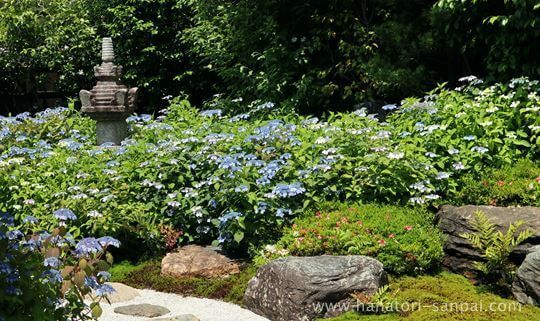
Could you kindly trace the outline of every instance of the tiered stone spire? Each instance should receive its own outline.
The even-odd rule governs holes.
[[[102,43],[102,64],[93,68],[98,82],[90,91],[84,90],[80,90],[80,97],[82,105],[81,111],[97,121],[96,133],[97,135],[97,144],[112,143],[116,145],[120,145],[121,141],[127,137],[127,125],[125,120],[135,109],[138,89],[134,88],[128,89],[121,81],[123,67],[114,65],[114,50],[111,38],[103,38]]]

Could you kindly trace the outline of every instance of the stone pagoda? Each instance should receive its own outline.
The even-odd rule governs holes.
[[[135,109],[138,88],[132,88],[130,89],[121,83],[122,67],[114,65],[114,52],[112,38],[103,38],[102,43],[102,64],[94,67],[95,76],[98,80],[96,85],[90,91],[84,90],[80,90],[80,97],[82,105],[81,111],[97,122],[96,127],[97,145],[101,145],[106,143],[118,145],[127,137],[127,126],[126,119]]]

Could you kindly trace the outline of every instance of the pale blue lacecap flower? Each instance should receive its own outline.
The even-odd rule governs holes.
[[[63,208],[54,212],[53,215],[58,219],[63,221],[72,220],[76,220],[77,218],[77,216],[72,211],[68,209]]]
[[[47,282],[54,283],[54,284],[62,282],[63,280],[61,273],[57,270],[52,269],[48,270],[43,273],[44,281],[45,282]]]
[[[101,284],[95,291],[97,296],[102,297],[112,294],[113,293],[117,291],[110,285],[108,284]]]
[[[101,246],[105,247],[109,246],[113,246],[117,248],[119,248],[121,244],[118,240],[112,237],[108,236],[104,236],[97,239],[97,240]]]
[[[105,271],[101,271],[97,273],[97,276],[102,278],[106,281],[108,281],[110,279],[111,275],[109,272]]]
[[[58,258],[56,257],[49,257],[44,260],[44,266],[46,267],[57,268],[60,266],[60,262]]]
[[[84,238],[79,241],[76,245],[75,248],[75,252],[80,256],[87,256],[94,253],[97,253],[103,250],[102,246],[101,245],[96,239],[92,237],[87,237],[89,238]]]

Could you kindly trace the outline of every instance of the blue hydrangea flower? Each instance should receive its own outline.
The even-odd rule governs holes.
[[[53,215],[58,219],[62,221],[72,220],[76,220],[77,218],[77,217],[74,213],[74,212],[68,209],[63,208],[54,212]]]
[[[11,267],[8,263],[4,262],[0,262],[0,274],[6,274],[6,275],[11,273],[12,272],[12,268]]]
[[[388,111],[396,109],[398,107],[394,104],[386,104],[388,105],[384,105],[382,108],[383,110]]]
[[[117,291],[110,285],[108,284],[101,284],[95,291],[97,296],[102,297],[112,294],[113,293]]]
[[[118,240],[112,237],[108,236],[103,236],[105,237],[101,237],[98,239],[97,240],[102,247],[113,246],[117,248],[119,248],[121,244]]]
[[[24,237],[23,233],[19,230],[11,230],[6,233],[8,239],[11,240],[20,239]]]
[[[479,146],[475,146],[471,148],[471,151],[481,153],[479,154],[483,154],[489,151],[489,149],[484,147]]]
[[[234,218],[242,216],[243,214],[239,212],[231,211],[229,212],[223,216],[219,218],[221,224],[225,224],[228,221]]]
[[[57,268],[60,266],[60,262],[58,258],[54,257],[49,257],[44,260],[44,266],[47,267]]]
[[[91,254],[97,253],[103,250],[102,246],[101,245],[96,239],[92,237],[87,237],[89,238],[84,238],[82,239],[76,244],[75,251],[79,256],[88,256]]]
[[[59,283],[63,281],[63,278],[61,274],[58,270],[51,269],[46,271],[43,274],[44,282],[49,282],[54,284]]]
[[[4,225],[7,226],[13,226],[14,224],[14,218],[9,213],[0,211],[0,226]]]
[[[85,276],[85,280],[84,282],[85,286],[89,287],[93,289],[97,289],[99,286],[99,284],[96,278],[97,277],[91,276],[92,277]]]
[[[205,117],[209,117],[218,116],[218,117],[222,115],[222,110],[218,109],[213,109],[215,110],[209,110],[201,111],[200,114],[201,115]]]
[[[97,276],[104,279],[106,281],[107,281],[111,278],[111,274],[109,272],[105,271],[101,271],[97,273]]]
[[[12,270],[11,273],[8,274],[6,278],[6,282],[10,284],[12,284],[16,282],[20,279],[20,275],[18,270]]]
[[[249,188],[247,185],[242,185],[244,184],[240,185],[235,188],[235,192],[239,193],[246,192],[250,189]]]
[[[289,209],[279,208],[276,213],[276,216],[282,218],[286,215],[291,215],[292,213],[293,212]]]
[[[12,296],[18,296],[22,295],[22,290],[11,285],[8,285],[5,289],[5,293]]]
[[[441,180],[446,179],[450,177],[451,173],[445,172],[438,172],[436,178],[436,179]]]
[[[38,224],[39,222],[40,221],[36,218],[32,216],[28,216],[23,219],[23,223],[34,224]]]
[[[277,196],[283,198],[288,197],[292,197],[298,195],[303,194],[306,190],[300,182],[294,182],[296,183],[288,184],[278,184],[269,195],[270,197]]]

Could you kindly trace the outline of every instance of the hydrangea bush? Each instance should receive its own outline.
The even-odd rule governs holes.
[[[463,86],[454,90],[439,88],[422,99],[407,99],[401,106],[389,105],[384,109],[391,114],[384,121],[362,109],[351,113],[330,114],[325,120],[282,112],[271,103],[252,102],[245,114],[229,115],[221,110],[217,100],[215,108],[199,112],[184,101],[173,99],[170,108],[154,119],[147,115],[129,117],[131,136],[119,148],[98,148],[93,146],[93,123],[72,109],[51,110],[32,117],[25,115],[1,118],[0,144],[4,147],[0,157],[0,197],[19,219],[26,212],[41,219],[43,226],[51,227],[55,222],[48,213],[54,208],[69,207],[79,216],[72,234],[111,235],[122,239],[139,238],[139,244],[164,247],[161,232],[166,230],[167,246],[172,247],[170,237],[178,235],[180,242],[220,243],[226,246],[246,250],[249,246],[269,243],[279,238],[282,228],[295,217],[325,201],[357,201],[415,205],[444,203],[455,193],[459,178],[464,174],[480,176],[485,168],[509,164],[520,158],[537,159],[540,127],[538,82],[521,78],[508,83],[486,87],[477,78],[469,77]]]
[[[100,302],[115,290],[105,282],[111,277],[107,270],[112,262],[112,256],[106,252],[108,247],[121,245],[116,239],[109,237],[76,239],[67,229],[67,223],[76,220],[75,214],[69,209],[58,209],[49,219],[56,220],[57,226],[51,233],[38,230],[38,219],[27,215],[19,226],[12,215],[0,211],[0,320],[55,320],[86,320],[95,319],[101,315]]]

